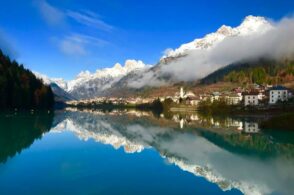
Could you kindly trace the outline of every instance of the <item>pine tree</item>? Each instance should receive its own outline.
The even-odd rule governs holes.
[[[50,86],[44,85],[41,80],[37,79],[35,75],[29,70],[25,69],[23,65],[19,65],[16,61],[11,61],[9,57],[4,55],[0,49],[0,109],[49,109],[53,108],[54,102],[54,96]]]

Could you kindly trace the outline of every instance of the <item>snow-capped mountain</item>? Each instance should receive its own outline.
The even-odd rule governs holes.
[[[255,34],[255,33],[260,34],[264,33],[273,28],[272,24],[263,17],[259,17],[253,16],[250,15],[245,18],[243,22],[239,26],[234,28],[229,26],[223,25],[219,28],[216,32],[208,34],[204,37],[182,45],[178,48],[173,50],[172,49],[168,50],[167,54],[162,57],[162,59],[166,58],[167,57],[175,57],[183,55],[188,51],[189,51],[197,49],[208,49],[212,48],[222,41],[226,38],[228,37],[241,36],[249,36]]]
[[[77,75],[75,79],[70,81],[66,81],[60,78],[50,78],[45,75],[35,72],[34,72],[37,77],[43,80],[45,84],[55,84],[61,88],[72,96],[78,99],[89,98],[99,96],[105,94],[107,89],[111,88],[113,84],[119,81],[123,77],[131,73],[138,72],[142,72],[140,71],[148,69],[152,66],[146,65],[141,61],[131,60],[126,60],[125,64],[123,65],[116,63],[113,67],[109,68],[99,69],[94,73],[87,71],[83,71]]]
[[[113,84],[117,82],[123,77],[131,73],[147,69],[151,66],[145,65],[142,61],[130,60],[126,60],[126,61],[123,67],[120,63],[116,63],[112,68],[106,68],[99,70],[98,69],[95,73],[91,73],[88,71],[81,72],[74,80],[68,82],[67,87],[67,91],[74,96],[78,98],[89,98],[99,96],[105,94],[107,89],[111,88]]]
[[[155,66],[146,65],[141,61],[131,60],[127,60],[123,66],[118,63],[111,68],[105,68],[92,73],[85,71],[81,72],[74,80],[66,82],[61,79],[42,79],[46,82],[48,80],[55,83],[73,96],[79,99],[84,98],[90,98],[100,96],[118,94],[127,91],[131,92],[135,89],[139,89],[148,86],[155,86],[169,85],[181,81],[195,81],[204,77],[220,68],[240,60],[241,56],[225,52],[226,55],[223,61],[223,53],[216,56],[212,56],[214,50],[220,50],[219,45],[230,42],[229,47],[232,51],[232,47],[239,47],[238,43],[238,39],[242,39],[247,43],[253,40],[257,40],[266,34],[270,34],[270,31],[277,27],[263,17],[247,16],[239,26],[233,27],[223,25],[215,32],[208,34],[202,38],[195,39],[193,42],[186,43],[175,49],[169,49],[167,53],[160,60]],[[244,51],[250,50],[249,48],[245,48]]]
[[[168,52],[161,58],[159,63],[142,74],[137,74],[130,77],[128,75],[121,80],[124,80],[125,87],[141,88],[147,85],[150,86],[156,86],[169,85],[181,81],[195,81],[204,77],[220,68],[235,62],[233,59],[232,61],[220,62],[216,61],[210,62],[211,51],[216,48],[220,43],[224,43],[226,41],[231,41],[237,38],[242,38],[245,40],[249,40],[253,37],[257,36],[261,36],[266,33],[275,28],[272,24],[263,17],[247,16],[239,26],[233,27],[223,25],[215,32],[208,34],[202,38],[196,39],[193,41],[182,45],[178,48],[174,49],[168,49]],[[122,88],[120,86],[116,88]]]
[[[67,82],[62,78],[50,78],[47,76],[38,72],[33,72],[37,78],[42,79],[44,83],[48,85],[52,83],[54,83],[58,85],[60,87],[65,90],[67,89]]]
[[[95,73],[91,73],[88,71],[83,71],[73,80],[68,82],[68,86],[67,91],[71,92],[80,87],[88,83],[88,85],[90,81],[99,79],[104,80],[109,80],[111,77],[113,81],[114,78],[119,78],[133,71],[134,71],[145,68],[146,66],[142,61],[130,60],[126,60],[125,64],[123,67],[121,64],[117,63],[111,68],[98,69]],[[100,86],[104,89],[108,88],[111,86],[103,85],[105,86]]]
[[[66,101],[76,99],[76,98],[71,95],[66,91],[67,87],[67,83],[64,79],[60,78],[50,78],[47,76],[37,72],[33,72],[37,78],[41,79],[44,83],[45,84],[50,85],[54,94],[55,94],[55,100],[58,101]]]

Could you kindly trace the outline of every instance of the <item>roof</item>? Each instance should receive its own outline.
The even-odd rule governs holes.
[[[269,89],[270,90],[287,90],[289,89],[283,86],[277,85],[279,86],[275,86]]]
[[[212,92],[212,95],[215,96],[219,96],[220,94],[220,92]]]
[[[192,97],[188,97],[187,99],[192,100],[200,100],[200,97],[196,96]]]
[[[250,91],[252,92],[244,92],[241,94],[245,96],[248,95],[253,95],[257,96],[259,93],[255,91]]]
[[[238,97],[239,99],[239,95],[235,94],[229,94],[228,97]]]
[[[240,88],[236,88],[231,91],[233,91],[237,93],[241,93],[243,90]]]
[[[195,96],[195,94],[193,92],[189,91],[184,95],[187,96]]]

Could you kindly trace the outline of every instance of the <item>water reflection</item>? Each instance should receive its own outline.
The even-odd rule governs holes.
[[[96,110],[69,110],[56,112],[53,119],[53,114],[25,114],[9,115],[5,114],[0,116],[0,163],[4,164],[7,159],[27,148],[37,139],[41,138],[51,127],[50,133],[70,132],[82,140],[92,139],[100,143],[110,145],[116,149],[123,148],[126,153],[139,153],[148,148],[153,148],[168,162],[176,165],[182,170],[204,178],[208,181],[217,185],[224,191],[232,189],[237,189],[246,194],[290,194],[294,189],[293,183],[294,179],[294,136],[292,132],[264,131],[259,124],[266,118],[262,117],[231,117],[202,115],[198,113],[168,113],[155,115],[151,112],[145,112],[134,110],[114,110],[110,112],[104,112]]]
[[[93,139],[99,142],[112,145],[115,149],[123,147],[126,153],[140,152],[146,148],[152,147],[158,151],[163,158],[179,167],[183,170],[204,178],[210,182],[217,184],[224,191],[235,188],[246,194],[268,194],[273,193],[290,194],[294,189],[292,183],[294,180],[294,146],[291,140],[293,140],[293,133],[287,133],[288,140],[270,132],[265,132],[259,129],[258,122],[263,119],[233,118],[225,117],[215,118],[208,116],[202,116],[195,113],[191,114],[175,114],[177,115],[154,117],[150,112],[130,111],[115,111],[108,113],[90,110],[78,111],[71,111],[59,114],[65,118],[52,131],[59,132],[65,129],[70,131],[83,140]]]
[[[43,113],[32,114],[22,113],[1,113],[0,116],[0,164],[6,162],[9,157],[12,157],[19,153],[24,149],[29,147],[36,139],[40,139],[45,132],[49,131],[52,125],[53,121],[53,114]]]

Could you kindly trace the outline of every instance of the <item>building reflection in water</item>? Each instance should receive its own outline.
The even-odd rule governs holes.
[[[162,114],[156,118],[149,112],[144,112],[132,110],[117,111],[106,113],[93,110],[85,110],[82,112],[72,111],[64,114],[64,119],[52,130],[55,131],[66,129],[74,133],[78,137],[83,140],[93,139],[98,142],[112,145],[115,149],[123,147],[126,153],[140,152],[148,148],[154,148],[164,158],[169,162],[176,165],[183,170],[204,178],[208,181],[216,184],[224,191],[234,188],[238,189],[245,194],[271,194],[276,192],[279,194],[288,194],[294,190],[293,185],[288,181],[293,181],[294,171],[294,144],[281,139],[281,136],[274,137],[265,133],[258,128],[258,121],[246,119],[227,117],[220,118],[208,116],[204,116],[197,113],[187,114],[179,113],[171,115],[166,115]]]
[[[236,118],[228,117],[220,117],[206,116],[196,112],[192,112],[188,113],[169,113],[170,116],[166,116],[165,114],[161,113],[158,117],[171,120],[178,124],[181,129],[194,124],[203,125],[206,127],[215,128],[228,128],[236,130],[243,133],[252,134],[260,132],[259,123],[248,119]],[[138,110],[132,109],[116,110],[112,110],[109,112],[98,110],[94,110],[86,109],[82,111],[84,112],[92,113],[98,115],[105,115],[106,113],[109,115],[129,115],[137,117],[149,117],[153,116],[152,112]],[[80,111],[76,108],[67,108],[68,111]]]
[[[260,130],[258,124],[259,123],[253,122],[244,122],[243,125],[244,123],[244,127],[243,129],[245,133],[258,133]]]
[[[251,121],[247,119],[246,120],[239,118],[224,117],[220,118],[215,118],[211,116],[204,116],[198,113],[184,113],[186,114],[173,113],[172,116],[171,120],[172,120],[180,125],[178,126],[182,129],[194,123],[203,124],[207,125],[206,126],[206,127],[217,128],[228,128],[240,131],[240,132],[249,134],[253,133],[257,133],[260,132],[259,126],[258,122]],[[165,118],[165,117],[164,113],[160,115],[161,118]]]

